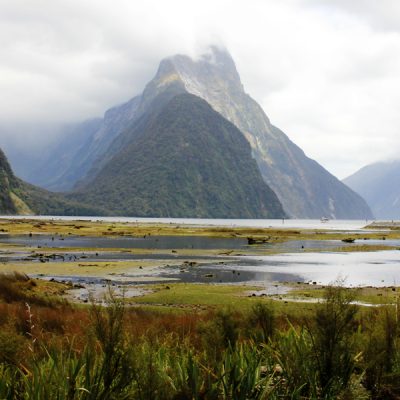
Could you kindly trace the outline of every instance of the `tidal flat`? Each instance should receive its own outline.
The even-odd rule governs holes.
[[[222,226],[168,222],[130,222],[23,218],[25,219],[0,218],[0,267],[3,272],[17,272],[26,274],[32,278],[67,284],[67,297],[75,301],[87,302],[90,295],[100,300],[107,285],[113,287],[117,295],[126,297],[130,303],[168,305],[176,302],[147,300],[161,291],[157,284],[164,283],[168,288],[181,284],[198,294],[197,304],[205,303],[201,299],[207,286],[228,296],[242,299],[247,296],[258,297],[266,296],[280,300],[290,300],[303,293],[320,288],[341,279],[346,286],[353,287],[391,288],[396,288],[400,278],[400,231],[386,224],[351,230],[334,228],[329,229],[322,223],[311,228],[266,226]],[[184,305],[186,297],[177,295]],[[169,291],[168,300],[174,291]]]

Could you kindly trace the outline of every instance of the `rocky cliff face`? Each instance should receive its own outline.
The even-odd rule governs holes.
[[[364,167],[352,175],[343,180],[343,182],[366,199],[372,210],[376,218],[381,219],[400,219],[400,160],[389,162],[381,162],[368,165]]]
[[[162,60],[156,76],[147,89],[153,88],[157,92],[172,82],[180,82],[188,92],[203,98],[217,111],[241,130],[250,144],[255,158],[265,181],[275,192],[286,210],[292,217],[303,218],[318,218],[322,216],[333,218],[372,218],[371,211],[363,199],[343,184],[316,162],[306,157],[303,151],[297,146],[281,131],[272,125],[261,107],[245,92],[232,58],[226,51],[212,48],[211,53],[196,61],[184,55],[179,55]]]

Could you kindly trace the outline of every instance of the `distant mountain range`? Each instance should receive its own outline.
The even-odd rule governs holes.
[[[103,119],[90,121],[71,127],[57,146],[51,149],[41,165],[31,166],[31,173],[24,176],[32,182],[53,190],[73,191],[66,196],[70,199],[98,205],[114,214],[157,216],[203,216],[280,217],[284,215],[300,218],[372,218],[372,213],[364,200],[313,160],[309,159],[282,131],[272,125],[261,108],[244,90],[232,58],[226,51],[212,47],[210,53],[195,61],[182,54],[162,60],[155,77],[147,85],[142,94],[121,105],[107,111]],[[194,147],[198,152],[189,152]],[[181,144],[187,139],[187,146]]]
[[[97,207],[86,206],[66,199],[60,194],[52,193],[29,184],[17,178],[14,174],[3,151],[0,148],[0,215],[11,215],[15,214],[28,215],[36,214],[53,215],[104,215],[104,211]]]
[[[400,160],[388,162],[379,162],[365,166],[355,173],[342,181],[366,199],[372,210],[376,218],[381,219],[400,219]]]

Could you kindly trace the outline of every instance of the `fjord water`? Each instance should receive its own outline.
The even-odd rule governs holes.
[[[345,230],[343,231],[360,230],[373,221],[365,220],[329,220],[325,222],[321,222],[321,220],[307,219],[214,219],[192,218],[148,218],[126,217],[98,217],[64,216],[0,216],[0,218],[17,219],[30,218],[28,219],[46,220],[51,219],[55,220],[68,221],[80,220],[85,221],[96,221],[128,223],[144,223],[155,224],[159,223],[166,224],[174,224],[208,226],[241,227],[249,227],[266,228],[270,227],[277,228],[314,229]]]

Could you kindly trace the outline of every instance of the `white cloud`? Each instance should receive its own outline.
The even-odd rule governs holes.
[[[399,19],[400,11],[400,3],[396,0],[313,0],[302,0],[304,5],[309,5],[329,13],[346,13],[351,15],[356,18],[362,18],[372,27],[377,30],[388,31],[400,31]]]
[[[202,2],[191,0],[149,0],[145,2],[134,0],[35,0],[0,0],[0,125],[19,136],[43,132],[42,125],[85,119],[100,115],[109,107],[124,101],[139,93],[154,74],[161,58],[180,52],[196,56],[211,43],[224,44],[233,55],[247,92],[260,102],[273,123],[283,130],[313,158],[342,178],[370,161],[394,156],[400,147],[398,103],[400,95],[400,30],[394,22],[400,19],[399,2],[387,0],[377,2],[373,0],[281,0],[206,0]],[[0,140],[6,135],[0,132]]]

